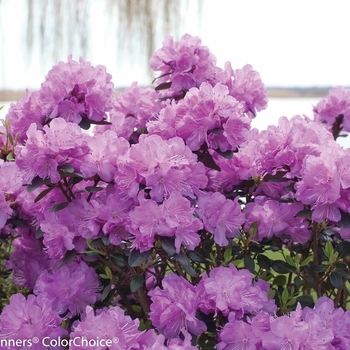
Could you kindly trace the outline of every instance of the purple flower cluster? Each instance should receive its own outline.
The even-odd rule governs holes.
[[[16,151],[16,163],[22,171],[25,183],[30,184],[36,175],[43,179],[49,178],[52,183],[57,183],[61,178],[58,167],[69,164],[79,172],[79,159],[84,155],[88,153],[89,149],[86,141],[83,136],[81,129],[78,125],[68,122],[61,118],[57,118],[50,123],[50,126],[44,126],[42,130],[38,130],[34,123],[29,126],[27,133],[27,139],[24,146],[17,146]],[[32,159],[36,159],[35,163]]]
[[[50,70],[44,82],[41,87],[40,95],[43,114],[50,119],[61,117],[67,121],[79,124],[83,116],[94,121],[101,121],[107,117],[106,113],[112,108],[113,83],[111,81],[112,76],[107,73],[104,66],[98,66],[94,67],[89,63],[80,58],[79,62],[75,61],[69,55],[67,63],[63,62],[59,63]]]
[[[254,202],[247,203],[244,212],[246,216],[246,220],[244,226],[247,233],[254,222],[258,222],[258,230],[254,239],[260,241],[265,238],[270,238],[273,236],[279,236],[283,238],[286,236],[294,242],[305,243],[310,239],[310,233],[308,229],[308,222],[303,218],[297,218],[296,214],[305,208],[303,204],[299,202],[281,203],[277,200],[270,200],[263,196],[258,196]]]
[[[85,311],[86,306],[94,303],[101,297],[98,292],[100,288],[98,276],[93,268],[87,266],[83,261],[79,262],[73,262],[65,264],[56,271],[51,271],[47,270],[42,272],[37,279],[34,289],[34,294],[36,294],[39,302],[46,302],[54,310],[60,314],[66,314],[70,317],[80,314]]]
[[[214,313],[215,315],[220,312],[227,317],[231,311],[238,315],[251,314],[255,314],[262,310],[273,313],[277,310],[274,300],[268,300],[268,294],[269,286],[266,281],[260,280],[252,285],[252,275],[247,269],[239,270],[232,264],[228,267],[221,267],[213,268],[210,272],[210,276],[204,273],[196,291],[198,298],[198,307],[204,314]]]
[[[333,124],[336,122],[337,118],[341,118],[340,122],[342,129],[348,132],[350,131],[350,90],[340,86],[338,86],[329,90],[328,95],[319,102],[314,108],[314,120],[321,123],[325,123],[331,130]]]
[[[107,112],[111,110],[112,106],[112,96],[114,91],[114,87],[111,81],[111,75],[107,73],[104,66],[94,66],[82,59],[74,61],[70,55],[67,62],[60,62],[50,70],[39,91],[27,93],[18,103],[12,104],[6,117],[10,125],[10,130],[13,135],[18,134],[20,143],[26,140],[26,131],[32,123],[36,124],[38,131],[52,119],[60,117],[69,122],[80,124],[84,118],[94,122],[100,122],[107,119]]]
[[[122,191],[131,197],[135,197],[139,191],[140,184],[150,190],[150,197],[155,201],[160,202],[174,191],[178,191],[185,196],[193,197],[195,189],[206,188],[207,180],[204,165],[197,161],[197,156],[191,152],[190,148],[185,145],[182,139],[178,137],[174,137],[168,140],[164,140],[158,135],[141,135],[137,144],[131,146],[124,156],[118,157],[117,162],[118,170],[114,179],[115,183],[119,184]]]
[[[135,137],[132,137],[133,134],[140,134],[146,130],[146,122],[155,118],[162,108],[162,104],[158,102],[158,94],[153,88],[142,88],[135,82],[122,92],[118,93],[113,101],[113,107],[109,113],[109,120],[112,125],[96,126],[94,130],[95,135],[101,134],[104,130],[112,130],[116,132],[119,137],[123,137],[128,140],[133,141]]]
[[[335,349],[344,350],[350,347],[349,324],[350,311],[345,312],[341,309],[334,309],[333,301],[326,297],[322,297],[316,303],[314,309],[306,308],[302,309],[299,303],[296,310],[287,315],[281,316],[276,318],[269,316],[266,312],[261,312],[252,318],[241,319],[233,314],[229,316],[229,321],[220,332],[220,341],[217,346],[218,350],[239,349],[266,350],[289,349],[321,349],[319,350]]]
[[[150,59],[150,66],[155,71],[160,72],[161,76],[156,82],[161,83],[171,81],[171,91],[176,92],[183,90],[188,90],[193,87],[198,87],[204,82],[208,82],[214,85],[217,81],[216,75],[219,69],[216,66],[216,57],[211,53],[207,47],[201,45],[201,40],[186,33],[179,41],[174,41],[171,36],[166,36],[163,43],[163,47],[157,51]]]
[[[201,238],[197,232],[204,227],[202,222],[194,216],[194,212],[195,208],[191,207],[190,201],[182,196],[180,192],[173,191],[170,195],[168,199],[164,200],[163,204],[160,205],[155,201],[151,199],[144,199],[140,198],[140,205],[136,207],[130,214],[130,224],[129,231],[135,236],[133,244],[139,251],[146,251],[150,249],[154,246],[155,236],[175,237],[175,244],[176,252],[179,253],[181,245],[191,250],[198,246]]]
[[[175,104],[171,104],[161,111],[157,120],[148,122],[147,128],[151,134],[157,134],[167,137],[180,136],[193,151],[199,150],[204,142],[209,148],[219,149],[224,152],[228,150],[233,150],[245,140],[249,129],[251,120],[244,114],[243,107],[238,101],[228,94],[229,92],[227,86],[218,83],[213,88],[209,83],[203,82],[199,88],[191,88],[184,99]]]
[[[229,94],[242,103],[244,107],[244,112],[252,118],[256,116],[256,112],[265,109],[267,106],[268,101],[267,94],[267,90],[262,81],[259,73],[254,70],[252,66],[248,64],[240,69],[233,70],[230,62],[226,62],[224,70],[222,74],[221,82],[228,86],[229,90]]]
[[[60,327],[62,320],[56,311],[52,310],[46,302],[40,303],[34,295],[29,295],[27,299],[21,294],[15,294],[10,299],[10,304],[5,306],[0,316],[0,340],[4,340],[7,341],[9,346],[5,349],[25,349],[42,350],[41,338],[47,337],[54,339],[66,335],[67,331]],[[38,338],[40,342],[33,342],[34,337]],[[15,344],[10,344],[9,340],[13,341]]]
[[[241,211],[241,207],[238,203],[238,197],[234,200],[227,199],[225,196],[217,192],[212,193],[208,192],[199,192],[196,211],[202,221],[206,230],[214,235],[214,239],[217,244],[221,246],[226,246],[228,243],[228,239],[236,237],[236,235],[239,229],[244,222],[244,215]]]
[[[163,334],[168,338],[175,338],[185,327],[191,334],[199,335],[207,330],[204,322],[197,319],[196,317],[197,301],[196,288],[183,278],[172,273],[170,273],[164,278],[162,284],[164,289],[156,288],[148,293],[152,300],[150,318],[154,326]]]

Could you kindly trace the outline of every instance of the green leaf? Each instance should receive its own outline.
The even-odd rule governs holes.
[[[6,157],[6,160],[9,161],[13,161],[14,159],[14,155],[12,150]]]
[[[17,218],[9,218],[6,222],[6,224],[11,224],[15,227],[28,228],[29,226],[28,222],[24,220]]]
[[[113,277],[111,269],[107,266],[105,268],[105,272],[109,279],[113,279],[111,278]]]
[[[85,190],[90,193],[95,193],[103,190],[104,188],[104,187],[88,186],[84,188],[86,189]]]
[[[197,277],[197,273],[196,272],[190,264],[190,261],[188,257],[181,251],[179,254],[174,254],[173,257],[174,259],[181,263],[184,268],[186,273],[187,273],[192,277]]]
[[[104,246],[104,244],[101,238],[97,238],[99,239],[96,239],[90,242],[89,245],[90,247],[94,248],[98,248]]]
[[[290,180],[291,179],[285,178],[284,179],[284,175],[288,172],[281,171],[277,171],[277,173],[273,175],[271,174],[266,174],[263,179],[264,182],[276,183],[281,182],[286,182]]]
[[[338,253],[339,251],[339,256],[340,258],[344,258],[350,256],[350,242],[346,241],[341,241],[343,242],[340,242],[337,248]]]
[[[76,255],[76,251],[74,250],[68,250],[70,251],[66,251],[65,256],[62,262],[57,266],[56,271],[62,267],[65,263],[68,263],[73,261]]]
[[[299,302],[303,308],[307,307],[312,308],[314,308],[315,303],[312,297],[310,296],[300,296],[296,298],[296,302]]]
[[[102,236],[102,238],[101,238],[104,245],[106,246],[110,245],[109,236]]]
[[[214,170],[221,171],[221,168],[217,165],[212,156],[208,151],[208,149],[199,149],[201,150],[194,152],[196,153],[198,157],[198,161],[201,162],[207,167]]]
[[[257,220],[255,221],[250,225],[249,232],[249,238],[252,239],[255,237],[258,231],[258,222]]]
[[[27,185],[26,188],[28,192],[32,192],[41,186],[45,183],[45,180],[41,178],[38,176],[36,176],[32,181],[31,185]]]
[[[245,268],[249,270],[251,273],[255,273],[255,265],[254,261],[251,257],[247,255],[247,256],[244,257],[244,264]]]
[[[49,187],[47,188],[37,195],[38,196],[34,199],[34,203],[36,203],[50,192],[56,187]]]
[[[317,284],[316,280],[311,276],[309,275],[305,275],[304,278],[307,282],[308,283],[314,286],[318,285]]]
[[[165,82],[163,83],[162,83],[155,87],[155,90],[158,91],[168,89],[171,87],[172,83],[173,82]]]
[[[104,301],[109,295],[111,291],[111,286],[110,284],[106,286],[103,291],[101,297],[101,301]]]
[[[174,255],[176,251],[175,246],[175,239],[172,237],[165,237],[161,236],[160,239],[160,243],[162,247],[169,256],[173,256]]]
[[[14,145],[14,141],[11,133],[7,133],[7,135],[9,139],[10,144],[13,145]]]
[[[313,266],[311,269],[312,272],[318,272],[316,273],[325,272],[327,269],[327,267],[323,265],[316,265],[318,266]]]
[[[275,290],[271,288],[270,290],[269,288],[268,295],[268,300],[270,300],[274,298],[276,293],[276,292]]]
[[[333,286],[338,289],[342,287],[342,276],[336,271],[335,271],[330,274],[330,281]]]
[[[300,264],[301,267],[304,267],[305,266],[312,261],[313,261],[313,255],[310,255],[306,257]]]
[[[271,267],[271,263],[270,259],[267,256],[260,254],[257,257],[257,261],[259,265],[262,269],[269,270]]]
[[[228,261],[232,260],[232,247],[228,247],[228,249],[227,247],[224,253],[224,261],[226,262],[230,262]]]
[[[69,202],[63,202],[61,203],[60,203],[52,207],[49,211],[52,212],[56,212],[65,208],[69,205]]]
[[[128,260],[128,262],[131,267],[135,267],[140,265],[146,261],[148,259],[152,252],[152,249],[141,253],[141,252],[135,249],[130,253]]]
[[[134,293],[138,291],[142,286],[144,282],[144,275],[135,275],[132,279],[130,285],[130,289],[132,293]]]
[[[191,251],[187,251],[187,255],[192,261],[200,263],[204,263],[206,261],[205,254],[198,246],[195,250]]]
[[[341,219],[338,223],[340,227],[344,228],[348,228],[350,225],[350,214],[346,212],[341,211]]]
[[[304,209],[300,211],[295,215],[296,218],[297,216],[297,218],[310,216],[312,213],[313,212],[309,209]]]
[[[111,260],[115,266],[122,267],[126,266],[128,261],[128,258],[124,255],[117,253],[115,253],[111,258]]]
[[[286,262],[291,266],[295,267],[296,265],[294,260],[291,256],[287,255],[285,257]]]
[[[286,303],[286,306],[290,307],[291,306],[295,304],[296,304],[296,298],[294,297]]]
[[[39,227],[36,231],[35,236],[36,239],[39,239],[43,237],[44,233]]]
[[[349,280],[350,280],[350,275],[347,271],[343,270],[337,270],[338,273],[343,277]]]
[[[294,279],[294,285],[299,286],[302,284],[302,279],[298,276],[297,275]]]
[[[282,275],[279,275],[275,277],[274,280],[273,284],[277,286],[285,287],[283,286],[285,286],[287,281],[286,276]]]
[[[82,119],[80,123],[79,124],[80,127],[85,130],[89,130],[90,126],[91,128],[91,123],[89,119],[85,116],[82,116]]]
[[[57,170],[61,172],[72,173],[74,172],[74,167],[72,165],[68,164],[64,164],[62,165],[57,167]]]
[[[290,272],[293,272],[294,268],[287,263],[281,260],[276,260],[272,262],[272,268],[275,272],[283,274],[286,274]]]
[[[288,299],[289,295],[287,288],[284,288],[281,296],[282,304],[284,304],[285,305]]]
[[[221,149],[215,149],[216,152],[221,156],[226,159],[232,159],[234,154],[234,152],[232,151],[227,151],[223,152],[219,150]]]
[[[327,241],[325,245],[324,252],[328,259],[331,260],[333,256],[334,251],[332,243],[329,241]]]

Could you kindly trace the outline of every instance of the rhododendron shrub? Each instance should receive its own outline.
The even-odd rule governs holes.
[[[112,78],[104,67],[70,57],[52,68],[38,91],[30,92],[11,106],[0,129],[0,217],[1,291],[0,337],[1,349],[46,348],[43,339],[53,339],[52,348],[139,349],[191,350],[196,349],[325,349],[350,349],[349,283],[350,229],[350,152],[337,144],[336,139],[349,131],[350,102],[348,89],[336,87],[314,107],[314,119],[298,116],[280,119],[278,124],[261,131],[251,128],[251,122],[267,104],[267,91],[258,72],[249,64],[234,69],[228,61],[223,68],[217,67],[215,56],[198,39],[187,34],[177,41],[168,36],[149,62],[156,75],[153,87],[142,88],[135,82],[123,92],[114,92]]]

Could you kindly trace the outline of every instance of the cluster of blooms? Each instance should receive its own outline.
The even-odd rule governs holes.
[[[299,303],[296,310],[288,315],[275,318],[270,316],[265,312],[261,312],[252,318],[248,318],[244,320],[240,319],[234,312],[229,315],[229,321],[220,332],[220,341],[217,345],[217,350],[240,349],[260,349],[264,350],[287,349],[348,349],[350,345],[350,311],[345,312],[340,308],[334,309],[333,301],[325,297],[320,297],[316,303],[313,309],[307,307],[302,309]]]
[[[314,120],[321,123],[325,123],[328,127],[332,128],[332,126],[336,121],[339,116],[342,120],[340,121],[342,129],[348,133],[350,130],[350,90],[340,86],[338,86],[329,90],[328,95],[319,102],[314,108]]]
[[[194,87],[199,88],[204,82],[209,84],[213,87],[218,83],[226,85],[231,96],[242,103],[244,112],[251,117],[255,117],[256,112],[266,108],[267,106],[267,90],[261,80],[259,73],[253,69],[251,65],[246,65],[241,69],[233,70],[230,62],[227,62],[224,69],[216,66],[216,59],[207,47],[201,45],[201,39],[186,34],[178,41],[174,42],[172,37],[168,36],[164,40],[162,48],[157,51],[151,58],[150,63],[153,70],[159,72],[160,76],[157,80],[159,90],[165,89],[169,87],[168,93],[176,99],[180,98],[189,90]]]
[[[158,120],[147,122],[147,128],[151,134],[155,133],[167,138],[169,137],[178,136],[185,140],[186,144],[194,151],[199,150],[204,142],[210,148],[219,149],[223,152],[230,150],[235,150],[245,139],[249,129],[251,120],[244,113],[242,104],[232,97],[228,95],[228,90],[227,86],[218,83],[213,88],[209,83],[203,82],[199,88],[191,88],[184,99],[175,104],[171,104],[161,111]]]
[[[12,104],[7,115],[7,119],[11,120],[10,129],[12,135],[19,134],[19,141],[22,142],[26,139],[26,133],[29,127],[32,123],[36,124],[39,130],[51,119],[60,117],[70,122],[79,124],[84,117],[92,121],[99,122],[107,119],[107,112],[111,110],[112,106],[112,97],[114,90],[114,84],[111,82],[112,76],[106,72],[106,68],[102,66],[93,67],[89,62],[85,62],[82,58],[79,62],[73,60],[70,55],[67,62],[60,62],[55,66],[49,72],[39,91],[28,93],[16,104]]]
[[[192,342],[209,328],[200,316],[217,321],[218,349],[262,349],[273,350],[282,348],[345,349],[350,348],[350,313],[332,307],[330,299],[320,298],[313,309],[299,308],[289,316],[273,317],[278,307],[268,297],[270,285],[247,270],[220,266],[211,254],[200,256],[195,270],[185,263],[192,253],[200,255],[208,241],[214,242],[215,252],[226,253],[236,237],[249,237],[250,229],[257,224],[255,242],[277,236],[289,247],[296,242],[304,244],[310,240],[310,220],[320,224],[326,220],[337,229],[342,240],[350,240],[350,227],[337,227],[342,215],[350,213],[350,151],[342,149],[320,121],[333,125],[342,114],[341,127],[347,130],[350,116],[348,89],[336,88],[315,109],[315,122],[295,115],[290,121],[282,117],[277,125],[260,132],[250,128],[252,118],[267,105],[267,93],[258,73],[249,65],[234,71],[228,62],[223,69],[216,66],[216,59],[198,38],[185,35],[178,42],[167,36],[163,46],[151,59],[151,67],[160,73],[157,89],[141,88],[135,82],[125,91],[113,97],[111,77],[102,66],[94,67],[85,60],[61,62],[49,72],[39,91],[29,93],[10,108],[0,139],[0,237],[11,240],[11,252],[5,266],[12,271],[12,283],[27,289],[28,297],[15,293],[0,315],[0,339],[21,339],[33,337],[84,337],[116,340],[108,349],[192,350],[196,348]],[[145,277],[142,297],[146,298],[144,316],[149,314],[151,324],[132,319],[123,313],[134,309],[122,298],[111,301],[105,291],[120,291],[121,282],[131,290]],[[166,256],[180,275],[183,269],[192,279],[169,273]],[[131,257],[136,250],[141,266],[132,266]],[[90,135],[81,131],[93,123],[98,124]],[[304,208],[313,211],[311,216],[299,217]],[[122,255],[122,262],[114,264],[114,254]],[[211,267],[196,274],[208,260]],[[114,267],[121,272],[121,276],[111,276]],[[92,248],[96,242],[102,246],[101,250]],[[221,262],[228,264],[227,255]],[[12,136],[10,144],[7,129]]]
[[[8,219],[12,216],[13,210],[11,206],[11,202],[15,200],[22,186],[22,178],[19,170],[17,166],[14,162],[3,162],[2,164],[0,159],[0,230],[5,226]]]
[[[102,133],[106,130],[111,130],[115,131],[117,135],[133,142],[138,141],[131,137],[142,133],[146,128],[146,123],[150,120],[155,119],[159,112],[163,106],[157,99],[159,98],[158,94],[153,88],[140,88],[136,81],[131,86],[127,87],[123,92],[118,93],[113,101],[113,106],[109,113],[109,117],[110,125],[106,125],[96,126],[94,130],[94,134],[97,135]]]

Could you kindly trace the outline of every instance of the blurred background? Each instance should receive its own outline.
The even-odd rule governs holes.
[[[73,0],[0,0],[0,101],[18,100],[24,93],[25,89],[34,90],[39,88],[48,70],[60,60],[66,61],[70,53],[76,61],[81,57],[95,65],[103,64],[112,75],[115,86],[119,88],[129,86],[134,80],[144,86],[150,85],[154,76],[148,66],[150,56],[162,43],[165,33],[178,39],[185,33],[198,36],[217,58],[218,65],[222,67],[226,61],[231,61],[233,68],[240,68],[248,62],[258,71],[269,90],[270,102],[268,113],[270,122],[274,122],[278,116],[311,113],[313,106],[321,96],[325,96],[329,88],[337,85],[350,86],[349,12],[350,14],[350,0],[263,0]]]

